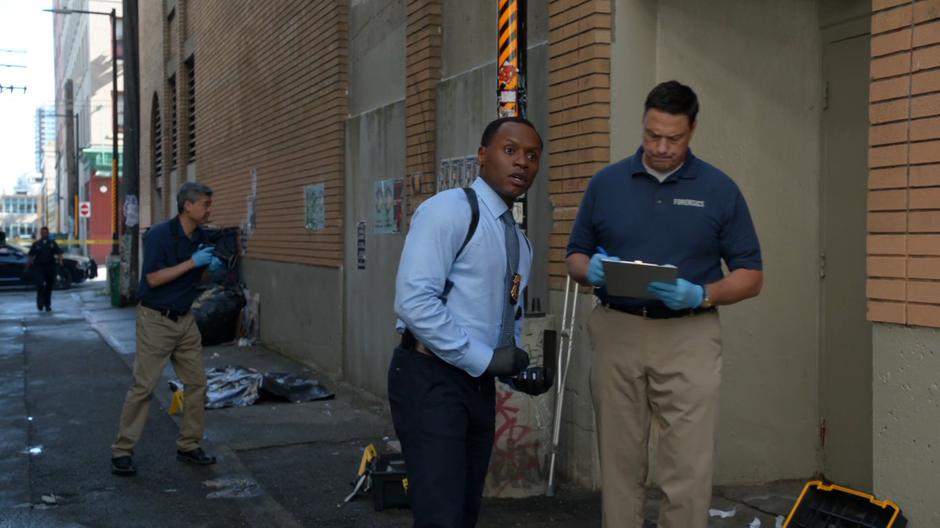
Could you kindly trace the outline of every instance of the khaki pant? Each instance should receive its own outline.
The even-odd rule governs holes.
[[[141,436],[146,422],[153,391],[160,379],[167,360],[171,360],[176,374],[184,385],[185,404],[180,431],[176,444],[178,451],[189,451],[199,447],[204,428],[204,412],[206,389],[206,380],[202,359],[201,336],[191,312],[174,321],[149,308],[139,306],[137,311],[136,330],[137,348],[133,373],[133,382],[127,393],[121,416],[118,435],[112,447],[113,457],[132,455],[134,447]]]
[[[655,420],[659,432],[655,459],[656,479],[664,495],[658,523],[659,528],[706,528],[710,503],[715,431],[719,398],[721,363],[720,323],[715,312],[674,319],[649,319],[613,310],[600,305],[594,309],[589,322],[589,331],[593,346],[591,385],[596,417],[601,467],[603,523],[608,528],[642,528],[648,456],[650,421]]]

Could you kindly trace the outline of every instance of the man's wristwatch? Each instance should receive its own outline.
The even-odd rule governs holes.
[[[709,309],[715,306],[712,301],[708,295],[707,289],[704,285],[702,286],[703,292],[703,298],[702,302],[700,306],[701,309]]]

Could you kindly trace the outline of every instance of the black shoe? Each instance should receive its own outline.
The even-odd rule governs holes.
[[[111,458],[111,472],[116,475],[123,476],[132,476],[136,475],[137,470],[134,464],[131,456],[123,456],[119,457]]]
[[[45,309],[47,312],[51,312],[52,311],[51,306],[46,306]]]
[[[189,451],[177,451],[177,460],[196,465],[211,465],[216,463],[216,457],[207,455],[200,447]]]

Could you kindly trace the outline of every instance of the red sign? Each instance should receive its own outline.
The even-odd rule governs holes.
[[[79,202],[79,218],[91,218],[91,202]]]

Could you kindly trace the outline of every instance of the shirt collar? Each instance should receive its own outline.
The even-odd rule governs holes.
[[[191,237],[187,237],[182,227],[179,215],[176,215],[170,222],[170,227],[171,235],[175,238],[184,240],[188,242],[202,242],[202,228],[199,226],[194,230]]]
[[[676,178],[687,179],[694,179],[698,176],[698,171],[691,168],[697,160],[690,147],[682,166],[674,173],[669,176],[666,181]],[[643,153],[643,149],[641,145],[637,150],[635,154],[630,158],[630,174],[634,176],[642,174],[643,175],[648,174],[644,167],[642,159]]]
[[[476,191],[480,201],[490,213],[493,217],[497,219],[509,209],[504,200],[496,193],[482,177],[478,177],[471,186]]]

